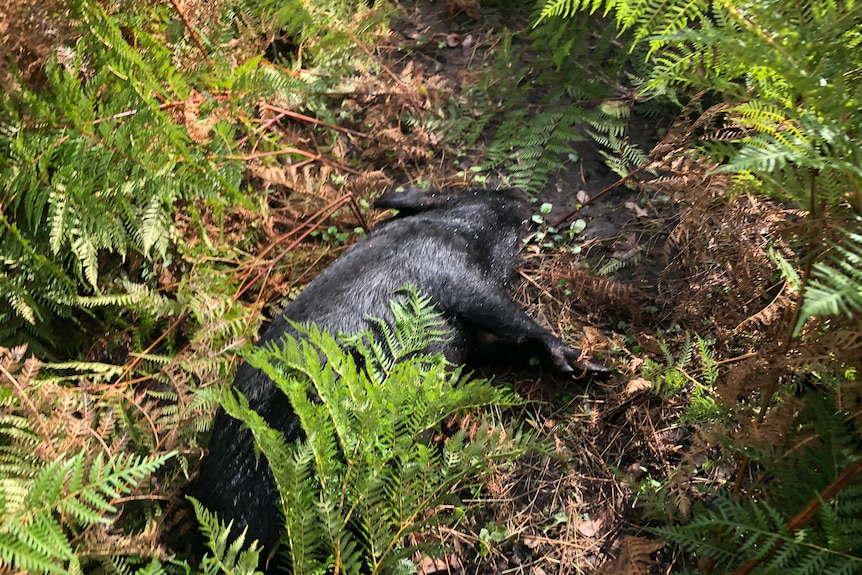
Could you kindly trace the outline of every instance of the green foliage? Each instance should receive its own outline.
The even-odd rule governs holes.
[[[862,502],[862,489],[858,488],[845,490],[841,499],[824,506],[813,523],[809,527],[790,533],[785,526],[789,518],[765,501],[735,500],[721,494],[716,500],[712,512],[702,514],[685,526],[653,529],[667,540],[689,551],[696,551],[701,557],[714,559],[722,568],[720,573],[730,573],[745,560],[765,560],[758,572],[767,573],[805,574],[816,573],[862,573],[862,550],[858,547],[862,538],[862,529],[857,518],[858,509]]]
[[[732,111],[735,120],[753,130],[741,140],[741,147],[726,143],[715,146],[714,152],[730,158],[726,170],[749,174],[766,182],[770,193],[795,200],[801,205],[815,205],[807,185],[790,185],[808,170],[818,170],[817,202],[827,199],[832,207],[846,200],[846,193],[857,194],[862,184],[858,127],[862,80],[857,72],[862,61],[856,48],[862,40],[858,25],[862,18],[862,5],[856,2],[840,3],[822,0],[788,3],[771,0],[744,2],[702,0],[665,2],[553,0],[545,4],[540,17],[572,16],[579,11],[613,13],[619,30],[632,33],[630,45],[632,50],[642,42],[648,45],[646,56],[650,66],[643,94],[667,94],[669,90],[690,88],[707,89],[738,105]]]
[[[722,572],[730,573],[744,561],[762,560],[758,573],[862,573],[862,523],[858,520],[862,502],[862,485],[857,478],[830,501],[823,501],[819,493],[858,458],[857,439],[835,412],[837,394],[808,394],[806,404],[796,419],[797,432],[778,445],[737,445],[732,448],[741,450],[761,466],[767,479],[760,497],[739,499],[720,492],[707,512],[699,513],[687,524],[653,529],[666,539],[701,558],[715,559]],[[790,519],[813,500],[819,500],[821,508],[815,517],[798,530],[788,530]]]
[[[326,71],[326,76],[308,80],[325,84],[334,81],[338,82],[346,75],[355,72],[357,63],[355,43],[360,42],[386,24],[392,13],[392,7],[383,2],[376,2],[370,10],[366,0],[318,0],[311,2],[300,0],[259,0],[243,2],[241,8],[252,21],[260,22],[260,26],[270,33],[277,33],[289,38],[302,49],[299,55],[302,59],[291,62],[293,68]],[[257,12],[263,13],[264,17],[258,16]]]
[[[569,224],[568,229],[561,230],[552,225],[547,221],[547,217],[551,212],[553,205],[549,203],[544,203],[540,206],[539,213],[532,215],[532,221],[539,226],[524,242],[533,243],[542,247],[552,249],[565,249],[575,254],[580,253],[582,247],[575,242],[579,235],[586,227],[586,221],[580,218],[573,221]]]
[[[174,121],[168,108],[152,95],[179,102],[191,95],[192,87],[171,65],[171,48],[143,31],[137,39],[141,44],[133,47],[124,39],[119,26],[97,4],[83,4],[80,15],[88,28],[73,59],[63,65],[51,60],[47,67],[49,87],[38,94],[25,92],[3,99],[3,127],[0,146],[8,160],[0,165],[4,175],[4,197],[0,251],[4,258],[1,298],[13,303],[14,313],[4,313],[3,341],[8,341],[23,319],[32,331],[58,317],[71,317],[74,310],[87,306],[130,307],[146,299],[145,277],[130,278],[121,269],[128,259],[165,261],[169,254],[175,205],[201,198],[216,199],[237,191],[241,167],[237,161],[223,161],[232,130],[225,122],[215,128],[218,135],[208,146],[198,146],[190,139],[185,126]]]
[[[693,2],[662,29],[640,19],[638,36],[650,35],[650,51],[656,64],[648,85],[655,88],[670,86],[704,88],[715,91],[727,100],[740,102],[731,111],[733,118],[751,131],[738,142],[717,144],[711,150],[729,160],[723,169],[763,181],[765,193],[793,201],[813,211],[817,206],[832,210],[852,199],[859,206],[862,182],[860,136],[860,103],[862,99],[862,78],[857,72],[862,62],[857,47],[862,41],[859,23],[862,19],[862,5],[856,2],[840,3],[817,0],[789,4],[775,1],[758,1],[741,6],[731,2]],[[684,28],[691,21],[698,22],[695,30]]]
[[[615,29],[612,22],[600,22],[600,32],[595,36],[596,22],[588,18],[577,18],[568,21],[548,20],[528,33],[516,35],[505,31],[494,55],[493,67],[485,73],[477,86],[472,86],[469,101],[463,108],[452,112],[452,125],[447,131],[449,141],[461,147],[473,145],[486,128],[494,134],[485,152],[484,169],[504,169],[509,184],[535,193],[546,185],[555,174],[578,161],[576,145],[591,136],[609,149],[608,157],[613,159],[613,169],[626,174],[643,159],[643,154],[626,138],[628,122],[625,112],[632,110],[629,104],[615,101],[622,67],[626,54],[615,42]],[[523,50],[529,50],[529,60],[524,62],[522,56]],[[594,107],[606,99],[605,106]]]
[[[190,390],[167,380],[161,391],[137,390],[116,381],[122,369],[105,364],[79,362],[43,365],[34,357],[25,358],[24,346],[11,350],[0,348],[0,547],[0,568],[37,573],[162,573],[155,525],[163,518],[165,491],[188,477],[189,459],[195,457],[193,436],[206,418],[206,409],[193,401]],[[204,369],[188,367],[202,374]]]
[[[845,240],[844,246],[833,243],[823,260],[813,265],[812,280],[805,292],[805,296],[796,328],[797,334],[808,317],[844,314],[849,317],[862,313],[862,235],[845,230],[840,230]],[[862,223],[862,219],[857,218],[856,223]]]
[[[537,191],[547,182],[553,173],[564,167],[564,162],[558,155],[562,153],[572,154],[571,143],[583,140],[583,136],[578,132],[577,127],[585,119],[581,111],[574,107],[567,111],[560,109],[545,110],[532,117],[527,116],[526,110],[522,109],[509,112],[495,134],[494,142],[487,149],[489,161],[487,168],[506,162],[512,162],[508,167],[508,180],[510,185],[530,191]]]
[[[152,457],[144,457],[122,454],[106,458],[100,453],[92,458],[84,451],[70,456],[59,455],[35,473],[26,466],[17,466],[18,474],[11,470],[2,484],[0,513],[4,519],[0,529],[0,556],[3,562],[13,568],[37,572],[66,573],[80,571],[80,562],[71,543],[69,533],[93,523],[111,524],[111,520],[104,515],[115,513],[117,509],[112,502],[128,492],[141,478],[152,473],[175,454],[170,453]]]
[[[632,110],[632,102],[604,101],[599,107],[597,113],[589,122],[593,128],[588,132],[595,142],[610,150],[600,152],[605,159],[606,165],[620,177],[625,177],[637,167],[644,166],[649,162],[645,153],[635,144],[629,140],[627,123],[630,118]]]
[[[831,500],[824,501],[821,494],[852,466],[858,464],[858,433],[837,409],[842,403],[841,385],[847,382],[833,376],[826,376],[817,380],[824,392],[809,392],[804,395],[804,407],[798,410],[788,433],[780,438],[764,438],[760,441],[721,439],[731,453],[743,456],[757,466],[758,482],[751,488],[757,497],[745,498],[720,491],[707,501],[708,509],[700,507],[690,522],[651,529],[666,540],[693,554],[698,561],[714,559],[719,573],[731,573],[744,562],[755,561],[759,563],[758,572],[810,573],[813,567],[825,573],[862,573],[862,550],[858,517],[862,504],[862,488],[857,477],[851,479]],[[803,524],[792,527],[803,509],[815,502],[820,506],[819,513]]]
[[[697,424],[713,420],[721,415],[721,411],[715,399],[713,388],[718,379],[719,373],[709,342],[698,335],[695,336],[697,347],[693,345],[690,335],[686,334],[685,342],[676,359],[665,343],[659,342],[665,361],[663,365],[648,358],[642,368],[643,377],[653,384],[655,392],[666,398],[679,397],[681,393],[687,392],[687,404],[680,418],[681,424]]]
[[[286,529],[282,551],[295,574],[332,570],[348,573],[402,572],[415,551],[433,555],[440,551],[434,544],[410,542],[409,535],[422,533],[449,519],[443,507],[459,504],[454,491],[470,485],[496,461],[510,460],[528,448],[531,441],[521,433],[507,430],[487,415],[488,409],[519,404],[517,397],[482,380],[471,380],[449,365],[442,356],[419,351],[444,336],[444,321],[426,299],[409,289],[392,303],[395,327],[377,321],[374,329],[382,335],[376,342],[370,332],[349,337],[353,351],[345,351],[334,337],[313,327],[298,327],[302,339],[286,337],[282,344],[251,350],[247,361],[265,371],[289,397],[308,439],[290,446],[249,407],[244,397],[226,389],[219,399],[227,413],[242,420],[253,432],[256,444],[270,463],[280,494]],[[430,440],[453,415],[466,411],[478,412],[474,428],[456,430],[438,443]]]
[[[179,24],[172,5],[134,3],[113,14],[93,0],[72,0],[69,19],[80,22],[81,38],[63,58],[48,61],[46,85],[3,94],[0,104],[0,346],[29,342],[33,351],[69,357],[75,338],[54,338],[58,325],[72,332],[117,330],[127,327],[132,312],[147,326],[184,311],[184,304],[160,293],[159,270],[173,267],[185,272],[204,255],[229,260],[206,239],[193,249],[181,234],[206,236],[201,213],[224,214],[237,205],[255,209],[262,204],[240,188],[245,162],[239,132],[258,134],[257,107],[261,100],[288,97],[291,105],[320,112],[326,108],[322,92],[356,70],[348,58],[358,43],[390,15],[382,6],[371,9],[360,1],[275,2],[252,0],[222,3],[195,31],[200,44]],[[313,67],[316,73],[303,76],[263,61],[259,37],[276,35],[281,30],[303,44],[304,61],[294,63],[294,68]],[[257,152],[285,147],[264,133],[253,143]],[[177,213],[186,214],[193,225],[181,230],[177,227]]]
[[[441,313],[435,311],[430,297],[421,295],[412,288],[403,288],[400,292],[404,297],[397,297],[390,302],[393,315],[392,328],[382,318],[374,318],[370,320],[376,327],[371,331],[352,335],[348,334],[341,334],[341,341],[350,348],[355,349],[366,361],[364,367],[372,381],[379,384],[384,381],[398,362],[414,354],[420,353],[432,344],[445,341],[450,334]]]
[[[247,549],[243,549],[245,542],[245,531],[234,538],[231,533],[231,525],[225,525],[193,498],[189,498],[192,502],[197,520],[206,539],[206,544],[210,552],[202,559],[197,571],[202,574],[231,573],[238,575],[256,573],[260,557],[260,550],[254,541]]]
[[[552,90],[550,97],[565,97],[564,104],[579,103],[586,100],[597,103],[609,97],[618,95],[619,82],[624,75],[623,70],[628,54],[619,48],[617,33],[612,21],[577,14],[568,19],[538,20],[528,36],[530,48],[536,52],[536,58],[532,63],[534,79],[542,88]],[[549,103],[555,101],[542,96],[543,102]]]
[[[825,214],[857,214],[862,207],[862,104],[862,50],[862,3],[809,0],[789,3],[772,0],[741,2],[728,0],[660,1],[608,0],[550,0],[543,5],[540,20],[544,23],[572,18],[583,12],[613,14],[618,29],[629,37],[630,51],[645,47],[646,81],[639,91],[642,98],[703,89],[727,104],[727,119],[741,129],[737,138],[718,137],[702,146],[724,164],[720,170],[734,173],[740,190],[756,189],[761,193],[800,205],[816,219]],[[853,264],[855,241],[850,233],[843,236],[845,242],[823,254],[815,247],[823,243],[824,227],[812,222],[808,239],[813,249],[810,258],[827,257],[827,261],[814,265],[818,278],[802,298],[805,303],[803,322],[811,315],[846,312],[859,303],[860,279],[847,271]]]

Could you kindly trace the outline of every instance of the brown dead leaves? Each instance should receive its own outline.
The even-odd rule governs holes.
[[[596,575],[647,575],[655,572],[656,563],[651,555],[664,547],[664,544],[644,537],[627,536],[623,539],[619,556],[615,559],[605,563],[596,571]]]

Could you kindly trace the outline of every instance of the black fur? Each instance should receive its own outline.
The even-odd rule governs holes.
[[[391,321],[390,301],[395,290],[409,284],[431,298],[446,316],[453,338],[438,349],[453,363],[467,362],[480,334],[488,334],[505,342],[523,345],[539,351],[551,368],[567,374],[577,369],[603,371],[602,367],[592,363],[578,364],[580,354],[533,321],[506,293],[519,247],[519,240],[530,215],[529,205],[521,193],[513,190],[450,192],[413,189],[385,194],[374,204],[378,209],[397,208],[400,213],[356,244],[311,282],[262,335],[260,343],[277,340],[291,330],[287,319],[297,322],[313,322],[333,333],[355,333],[370,328],[368,317],[381,317]],[[196,497],[225,521],[234,520],[234,533],[248,526],[247,540],[259,539],[266,550],[274,545],[282,530],[276,504],[278,495],[266,461],[256,462],[251,432],[242,429],[240,423],[222,412],[216,418],[208,456],[202,463]],[[250,406],[290,441],[303,437],[298,421],[285,396],[263,372],[245,364],[239,367],[234,384],[248,398]]]

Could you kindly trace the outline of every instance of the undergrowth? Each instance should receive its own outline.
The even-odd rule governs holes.
[[[0,372],[2,476],[0,559],[10,569],[52,572],[189,572],[186,557],[172,558],[160,540],[179,488],[192,474],[218,401],[256,430],[262,451],[276,463],[280,488],[306,515],[284,510],[295,526],[314,518],[309,538],[287,536],[284,549],[308,569],[407,569],[407,555],[440,551],[432,527],[462,510],[449,488],[520,449],[524,437],[504,434],[493,417],[450,431],[444,414],[514,402],[512,395],[446,370],[438,356],[399,354],[409,331],[390,333],[385,345],[359,336],[351,342],[366,360],[365,371],[328,336],[310,330],[305,341],[250,352],[250,359],[269,371],[316,433],[304,444],[285,446],[232,393],[215,391],[232,372],[230,353],[248,337],[248,313],[237,300],[250,289],[286,292],[308,266],[271,250],[288,239],[294,247],[318,218],[352,202],[343,189],[373,189],[375,181],[337,159],[336,151],[354,147],[374,167],[426,162],[443,130],[460,155],[491,138],[478,170],[502,169],[511,183],[535,193],[577,160],[577,148],[588,137],[603,147],[608,165],[622,177],[653,172],[655,179],[627,178],[649,198],[669,198],[676,211],[666,233],[670,265],[659,281],[668,316],[686,329],[661,332],[650,360],[626,366],[648,383],[690,435],[671,473],[631,483],[651,530],[676,547],[665,557],[677,571],[744,572],[859,572],[860,387],[862,316],[862,150],[860,144],[862,5],[857,2],[555,0],[538,4],[531,29],[503,32],[491,65],[465,99],[445,102],[446,117],[425,121],[420,100],[437,87],[409,65],[392,80],[401,88],[416,83],[418,94],[393,93],[389,84],[355,77],[356,71],[381,67],[361,47],[391,14],[383,3],[245,1],[192,6],[186,15],[167,3],[106,8],[103,3],[77,0],[68,5],[81,35],[46,63],[44,85],[27,85],[0,98]],[[202,572],[251,572],[260,558],[205,509],[195,508],[209,547],[199,566]],[[630,140],[628,127],[639,118],[682,108],[680,119],[648,156]],[[332,224],[314,261],[347,242],[349,231]],[[386,109],[400,118],[397,128],[374,127],[371,113]],[[613,260],[603,271],[646,265],[648,256]],[[637,293],[619,289],[635,321],[639,325]],[[583,279],[607,297],[619,283]],[[657,546],[639,542],[641,569]],[[351,448],[362,440],[372,455],[361,460]],[[363,405],[343,401],[346,393],[369,398]],[[279,260],[289,268],[288,279],[272,272]],[[23,341],[46,365],[24,357]],[[333,416],[320,413],[323,405],[344,407]],[[287,193],[307,199],[284,208]],[[263,53],[274,38],[284,50]],[[361,221],[364,203],[350,203]],[[425,441],[433,428],[443,443]],[[308,402],[309,389],[326,403]]]
[[[504,31],[490,58],[492,65],[478,85],[469,87],[468,108],[452,112],[447,134],[449,141],[460,147],[477,145],[481,137],[490,135],[490,142],[481,152],[483,170],[502,170],[509,184],[535,195],[548,185],[559,171],[579,161],[577,143],[590,141],[601,146],[609,168],[622,177],[646,164],[646,153],[630,139],[631,114],[636,109],[639,114],[665,113],[665,104],[644,103],[635,109],[635,87],[644,82],[626,60],[627,53],[621,49],[612,22],[579,15],[570,20],[547,20],[526,31]],[[526,51],[529,55],[528,64],[523,63],[521,55]]]
[[[0,98],[0,206],[0,249],[4,270],[0,277],[0,345],[27,343],[42,357],[64,358],[75,355],[74,341],[107,331],[122,331],[133,325],[140,341],[152,340],[169,325],[168,320],[190,309],[199,293],[173,278],[190,275],[203,262],[229,261],[246,246],[259,239],[253,228],[231,248],[206,236],[224,233],[225,219],[238,210],[256,211],[266,207],[263,194],[243,181],[248,161],[279,157],[307,159],[311,154],[285,141],[259,118],[268,105],[287,114],[298,108],[315,113],[327,110],[324,94],[352,69],[348,55],[357,53],[356,44],[383,23],[389,12],[360,3],[247,2],[221,3],[213,8],[190,4],[188,14],[179,13],[168,3],[149,5],[136,3],[110,14],[100,2],[71,0],[69,19],[77,21],[80,38],[72,49],[59,50],[47,64],[45,86],[22,86]],[[258,37],[288,34],[301,48],[302,59],[275,64],[264,59]],[[320,129],[321,145],[335,132]]]
[[[254,434],[255,442],[272,467],[286,526],[279,555],[292,573],[318,573],[325,570],[348,573],[408,573],[416,569],[410,560],[417,555],[437,557],[445,550],[436,528],[458,520],[459,492],[471,494],[482,474],[524,453],[533,443],[527,434],[504,428],[498,420],[499,409],[521,404],[520,400],[505,388],[465,375],[448,364],[442,355],[422,352],[433,342],[447,337],[444,319],[428,300],[411,290],[393,300],[394,327],[380,321],[375,330],[349,336],[347,350],[334,337],[315,328],[297,328],[301,337],[250,351],[247,361],[264,370],[290,399],[308,439],[289,445],[248,406],[244,397],[228,389],[216,395],[227,413],[242,420]],[[455,418],[462,418],[462,425],[451,426]]]
[[[288,445],[230,387],[214,386],[195,392],[187,377],[168,378],[158,390],[99,385],[102,380],[81,364],[72,371],[24,358],[25,348],[0,350],[0,372],[4,379],[0,425],[3,481],[0,485],[0,565],[15,570],[50,573],[250,573],[259,568],[260,549],[193,501],[208,551],[195,563],[188,557],[171,555],[183,545],[163,539],[171,520],[168,504],[189,472],[189,460],[200,451],[189,446],[200,433],[201,420],[209,421],[216,401],[249,426],[275,474],[286,526],[280,554],[294,574],[327,570],[350,573],[414,572],[410,561],[416,553],[435,558],[445,549],[436,527],[459,520],[460,492],[473,496],[483,474],[520,455],[534,444],[529,435],[501,426],[498,410],[523,403],[510,390],[463,374],[440,355],[422,352],[430,343],[446,337],[445,321],[427,299],[411,290],[393,301],[394,326],[381,323],[376,337],[370,331],[349,336],[349,345],[311,327],[297,327],[301,337],[250,351],[247,360],[264,370],[290,398],[308,439]],[[175,370],[194,370],[194,363],[175,366]]]
[[[859,572],[862,568],[858,528],[860,457],[858,374],[862,337],[858,233],[862,186],[859,103],[862,92],[859,51],[862,4],[812,0],[791,4],[767,0],[743,3],[730,1],[660,2],[553,0],[543,3],[540,22],[570,22],[573,30],[587,14],[612,18],[633,58],[646,66],[636,100],[669,96],[686,104],[682,119],[652,152],[649,167],[662,176],[640,185],[646,190],[669,194],[680,206],[680,221],[669,239],[680,252],[676,265],[697,278],[702,295],[739,304],[709,317],[713,347],[698,335],[695,350],[688,335],[677,355],[659,341],[664,360],[646,362],[642,372],[658,392],[679,405],[679,394],[686,394],[679,423],[695,426],[695,442],[676,473],[654,495],[676,491],[681,513],[664,514],[668,526],[654,529],[667,540],[694,554],[708,572]],[[742,203],[745,194],[789,203],[792,218],[764,223],[775,234],[732,250],[734,225],[722,203]],[[722,480],[701,466],[718,455],[735,468],[733,478]],[[706,495],[695,493],[692,476],[712,476]],[[752,298],[720,275],[735,276],[761,296]],[[675,565],[684,573],[691,567],[682,555]],[[760,299],[762,307],[746,314],[744,308]],[[706,505],[690,507],[691,498],[701,499]],[[730,357],[716,361],[722,348]],[[715,293],[722,283],[730,293]]]
[[[0,375],[2,382],[2,415],[0,421],[2,482],[0,486],[0,565],[12,570],[39,573],[73,573],[111,571],[108,565],[122,556],[158,555],[157,533],[163,509],[155,495],[160,480],[176,473],[182,425],[189,413],[179,405],[162,403],[158,394],[135,394],[133,390],[101,385],[106,379],[80,365],[71,375],[57,375],[70,370],[44,365],[32,356],[25,358],[26,346],[13,349],[0,348]],[[76,384],[74,375],[84,375],[83,382]]]
[[[183,4],[134,2],[108,6],[101,2],[69,0],[65,16],[78,27],[44,66],[44,83],[24,79],[0,97],[0,355],[2,451],[0,567],[19,571],[68,573],[189,572],[189,558],[173,559],[163,540],[181,515],[178,491],[194,474],[215,405],[192,390],[222,382],[231,375],[232,354],[249,332],[249,312],[237,299],[250,288],[263,289],[271,279],[241,265],[252,246],[300,235],[292,222],[274,224],[272,211],[280,199],[257,182],[288,184],[299,193],[308,191],[300,164],[322,157],[342,133],[327,98],[366,55],[357,47],[387,21],[390,9],[361,2],[232,2]],[[287,36],[300,48],[267,59],[260,39]],[[347,196],[319,213],[325,216],[346,203]],[[169,542],[183,553],[183,537]],[[48,363],[25,358],[25,349]],[[324,182],[333,170],[320,169]]]

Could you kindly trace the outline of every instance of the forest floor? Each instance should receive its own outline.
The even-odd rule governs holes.
[[[661,398],[641,376],[645,362],[673,363],[687,364],[696,333],[713,347],[716,360],[730,363],[750,352],[755,341],[769,341],[779,335],[770,328],[776,266],[763,255],[763,243],[788,216],[783,207],[742,196],[730,201],[721,197],[731,184],[728,176],[711,174],[712,163],[673,158],[693,130],[712,130],[708,113],[695,124],[688,118],[633,119],[629,133],[649,151],[656,177],[634,178],[626,185],[606,167],[598,145],[587,139],[577,147],[578,157],[540,192],[537,202],[554,205],[546,220],[554,224],[582,204],[589,204],[574,215],[586,221],[578,255],[528,244],[519,272],[523,280],[516,295],[536,319],[589,353],[599,353],[617,372],[609,381],[576,382],[544,374],[494,370],[494,379],[513,382],[517,391],[532,402],[517,417],[537,431],[554,454],[532,454],[489,479],[482,497],[470,502],[475,512],[446,537],[454,550],[448,561],[422,564],[422,573],[600,574],[666,572],[675,557],[643,528],[685,514],[703,495],[696,487],[706,481],[702,465],[716,444],[705,431],[679,421],[688,403],[686,394]],[[411,91],[413,86],[433,86],[447,97],[461,98],[463,88],[475,82],[500,39],[473,3],[448,2],[455,9],[445,13],[437,2],[403,2],[387,44],[377,46],[380,59],[400,79],[388,89]],[[425,181],[444,186],[469,186],[470,157],[458,163],[444,159],[438,162],[402,162],[392,177],[399,182]],[[708,477],[719,484],[732,479],[733,469],[713,468]],[[429,146],[421,134],[406,134],[403,148]],[[703,367],[695,360],[689,371],[696,376]],[[688,393],[700,383],[693,377]],[[521,58],[531,58],[526,45]]]
[[[645,528],[653,522],[684,513],[703,496],[696,487],[708,472],[712,480],[728,480],[733,470],[701,467],[715,444],[695,426],[682,424],[679,418],[687,404],[685,397],[658,395],[641,375],[646,363],[667,364],[666,350],[674,359],[688,353],[695,333],[707,340],[718,362],[732,362],[750,352],[753,344],[774,339],[770,313],[775,296],[774,264],[763,255],[762,244],[788,216],[783,208],[742,194],[731,202],[719,196],[729,188],[729,177],[712,174],[709,162],[672,159],[692,129],[689,120],[662,119],[633,121],[635,137],[652,148],[654,178],[633,178],[625,183],[605,166],[597,145],[587,140],[578,145],[578,159],[558,174],[537,199],[554,205],[546,220],[553,223],[607,189],[606,193],[576,214],[588,224],[577,240],[581,253],[542,248],[531,242],[525,250],[516,296],[541,323],[585,352],[598,355],[617,372],[609,380],[580,382],[533,372],[496,370],[491,376],[510,383],[530,402],[520,413],[508,415],[535,429],[549,452],[534,453],[489,477],[480,497],[465,503],[473,512],[440,536],[453,551],[443,560],[416,559],[421,573],[600,574],[665,572],[675,558]],[[373,54],[383,72],[358,80],[358,94],[340,104],[373,128],[362,148],[345,140],[340,165],[360,165],[362,174],[348,175],[353,193],[367,199],[391,186],[426,182],[435,187],[495,186],[502,173],[478,183],[469,168],[483,151],[477,148],[454,160],[443,142],[446,134],[403,125],[404,111],[412,107],[433,111],[477,80],[499,40],[500,15],[483,15],[477,0],[449,0],[446,6],[425,0],[405,0],[387,36],[381,36]],[[0,16],[0,41],[28,82],[39,82],[40,67],[68,29],[59,1],[7,0]],[[273,238],[336,197],[316,185],[339,166],[285,176],[252,166],[253,183],[272,188]],[[257,297],[278,302],[289,290],[308,281],[321,264],[315,260],[301,273],[284,269]],[[9,90],[16,86],[5,59],[0,57],[0,89]],[[347,212],[332,219],[338,229],[351,229],[359,223]],[[239,235],[256,215],[242,212],[233,221]],[[302,125],[289,135],[310,140]],[[694,362],[691,374],[703,368]]]
[[[44,80],[44,64],[59,43],[68,43],[73,32],[62,0],[35,1],[31,0],[5,0],[0,8],[0,90],[7,92],[15,89],[17,80],[10,66],[12,62],[25,81],[37,85]]]

